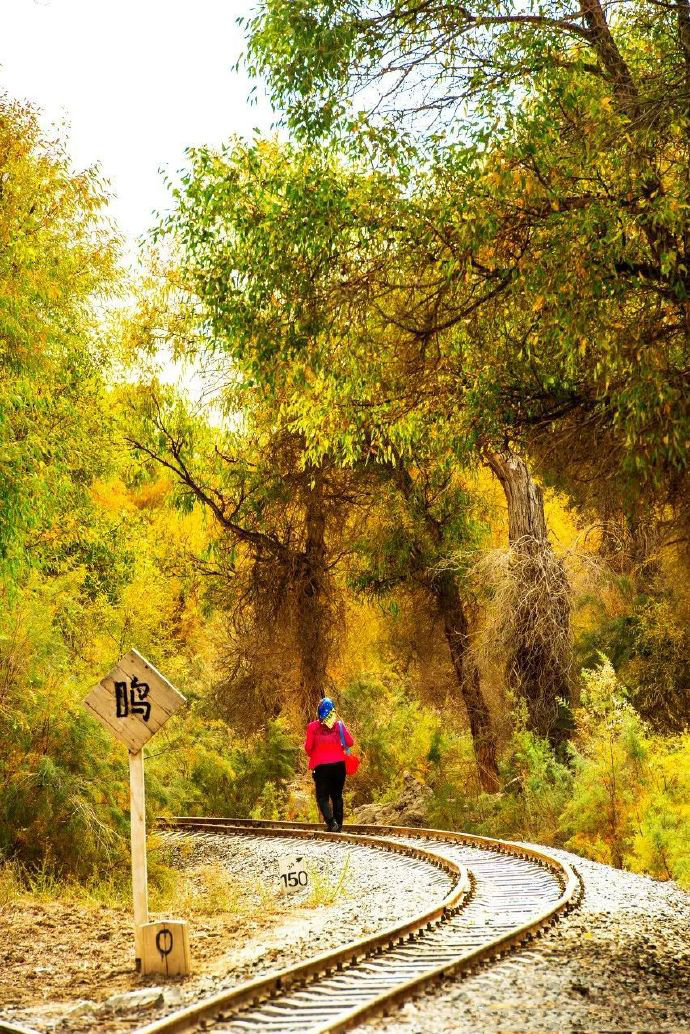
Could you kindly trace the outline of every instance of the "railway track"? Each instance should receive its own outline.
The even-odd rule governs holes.
[[[388,1010],[444,978],[468,972],[484,961],[507,953],[535,935],[578,901],[579,885],[572,868],[543,851],[508,842],[443,831],[390,826],[347,825],[342,834],[330,834],[311,824],[253,820],[181,818],[160,823],[162,828],[188,834],[316,839],[366,846],[400,854],[444,871],[452,880],[452,888],[436,907],[378,934],[219,993],[138,1029],[137,1034],[172,1034],[201,1031],[223,1034],[297,1032],[324,1034],[347,1030],[366,1018]]]
[[[29,1028],[25,1026],[12,1023],[0,1019],[0,1034],[41,1034],[33,1028]]]

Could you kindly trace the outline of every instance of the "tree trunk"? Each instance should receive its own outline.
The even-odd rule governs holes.
[[[467,618],[456,580],[448,571],[439,577],[430,576],[420,547],[418,554],[416,577],[432,596],[444,626],[444,631],[460,692],[466,707],[481,788],[487,792],[496,793],[499,788],[496,742],[490,712],[480,688],[479,673],[474,663],[468,663],[467,648],[469,639]],[[393,469],[398,486],[416,517],[422,521],[425,529],[439,550],[443,548],[443,536],[441,527],[433,518],[428,508],[416,495],[412,476],[400,461]]]
[[[555,748],[567,739],[570,728],[570,706],[571,623],[570,588],[563,565],[555,556],[548,540],[542,490],[532,477],[524,460],[507,449],[499,453],[484,451],[487,463],[502,485],[508,507],[509,541],[512,549],[511,568],[511,613],[505,616],[510,625],[510,646],[506,664],[507,683],[526,703],[530,730],[548,738]]]
[[[468,623],[455,579],[450,574],[445,574],[432,585],[439,613],[444,623],[444,630],[461,694],[466,707],[481,786],[485,792],[496,793],[499,789],[497,750],[489,709],[481,692],[477,667],[467,659]]]
[[[306,714],[313,719],[319,701],[325,692],[326,672],[329,650],[329,629],[327,587],[326,544],[325,540],[326,520],[322,482],[317,473],[315,486],[306,495],[306,530],[304,550],[300,556],[297,583],[297,630],[300,665],[301,700]]]

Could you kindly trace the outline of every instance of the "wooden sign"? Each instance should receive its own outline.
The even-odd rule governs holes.
[[[185,701],[185,697],[133,648],[115,666],[93,689],[84,702],[94,716],[134,753],[140,750],[144,745]]]
[[[133,905],[137,967],[143,969],[145,960],[149,968],[145,972],[169,973],[171,964],[176,966],[175,973],[189,973],[189,953],[186,924],[175,921],[168,924],[169,930],[159,941],[167,947],[165,951],[151,949],[145,957],[144,950],[144,930],[149,926],[161,926],[148,923],[148,897],[145,810],[144,745],[185,701],[185,697],[133,648],[115,666],[91,691],[83,703],[104,726],[128,747],[130,776],[130,819]],[[173,962],[168,961],[167,941],[181,945],[180,951],[176,948]],[[184,931],[178,935],[170,931],[184,925]]]

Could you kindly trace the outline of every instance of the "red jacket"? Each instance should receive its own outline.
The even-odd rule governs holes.
[[[345,754],[341,745],[339,727],[341,723],[337,721],[331,730],[317,720],[310,723],[306,729],[305,751],[309,757],[309,769],[313,769],[319,765],[337,763],[345,760]],[[349,732],[343,724],[346,747],[351,747],[354,742]]]

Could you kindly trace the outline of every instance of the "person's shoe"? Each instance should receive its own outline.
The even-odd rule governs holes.
[[[337,822],[333,818],[328,826],[328,831],[333,832],[339,832],[340,828]]]
[[[337,823],[337,832],[342,832],[342,827],[343,829],[342,823]]]

